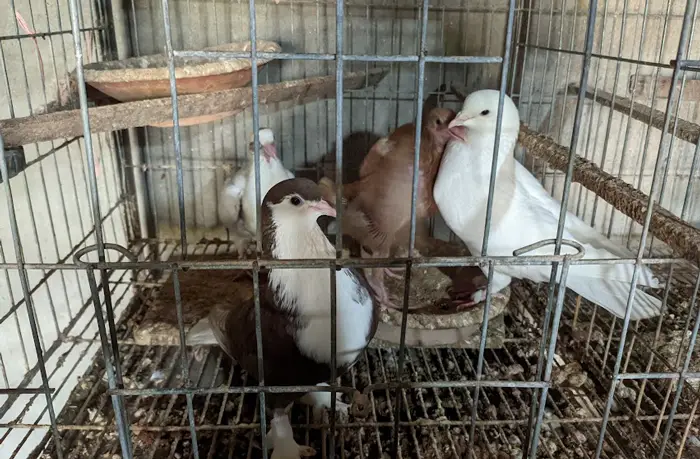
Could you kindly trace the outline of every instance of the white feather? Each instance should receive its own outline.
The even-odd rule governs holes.
[[[236,227],[236,223],[238,222],[241,208],[241,202],[246,186],[247,170],[241,169],[226,180],[219,194],[218,210],[219,218],[224,226],[232,230]]]
[[[304,325],[297,333],[297,343],[302,353],[316,361],[330,363],[331,357],[330,347],[331,339],[330,305],[330,273],[328,269],[273,269],[270,273],[270,286],[277,290],[281,298],[280,304],[292,304]],[[363,289],[358,292],[358,285],[350,270],[342,269],[336,273],[336,361],[339,366],[353,362],[366,346],[373,315],[373,303],[369,292]],[[315,220],[294,212],[286,212],[282,209],[277,209],[272,211],[276,227],[272,253],[276,259],[335,258],[334,249],[321,230]],[[290,302],[290,298],[295,298],[296,302]]]
[[[559,214],[560,203],[550,196],[533,175],[514,159],[513,153],[517,138],[517,129],[503,129],[500,137],[498,164],[488,251],[490,256],[512,256],[514,250],[545,239],[555,238]],[[472,253],[481,254],[495,133],[481,125],[467,131],[464,141],[451,141],[446,148],[434,188],[434,197],[441,213],[447,224],[464,242]],[[623,318],[634,267],[632,264],[571,265],[566,286],[618,316]],[[585,258],[596,259],[627,257],[632,256],[623,248],[618,246],[571,213],[567,213],[563,238],[577,241],[585,247]],[[538,282],[548,282],[551,270],[551,266],[515,266],[497,265],[495,271],[505,276],[529,279]],[[631,315],[633,320],[652,317],[660,313],[661,301],[637,289]],[[641,285],[659,287],[658,281],[647,267],[643,267],[638,281]],[[529,253],[533,255],[553,255],[553,245]],[[574,253],[575,249],[562,246],[562,253]],[[507,99],[504,104],[504,119],[507,113],[506,105],[513,102]],[[490,109],[495,118],[497,100]],[[463,110],[468,110],[468,97]],[[477,108],[476,113],[484,112]]]
[[[273,450],[271,455],[271,459],[299,459],[303,456],[308,456],[315,455],[315,451],[312,447],[298,445],[294,439],[292,427],[289,418],[288,414],[276,413],[271,422],[271,428],[267,435],[268,444]]]
[[[260,204],[267,193],[273,186],[282,181],[287,179],[294,178],[294,175],[286,169],[278,158],[273,158],[269,163],[261,159],[260,163]],[[242,200],[243,221],[244,221],[246,230],[252,234],[256,233],[256,214],[255,171],[254,162],[251,161],[248,172],[248,179],[246,183]]]

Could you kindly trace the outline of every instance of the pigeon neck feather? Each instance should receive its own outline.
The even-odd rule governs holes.
[[[271,242],[271,255],[276,259],[331,259],[335,257],[334,249],[316,222],[306,216],[277,218],[273,216],[271,220],[274,229]],[[270,287],[276,292],[281,304],[305,310],[311,308],[319,308],[328,303],[330,297],[329,272],[327,268],[299,268],[293,269],[271,269],[270,274]]]

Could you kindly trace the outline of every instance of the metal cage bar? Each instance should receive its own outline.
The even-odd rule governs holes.
[[[529,2],[518,8],[514,0],[509,0],[507,8],[501,7],[469,9],[470,13],[499,13],[506,16],[504,51],[502,56],[493,56],[486,50],[483,55],[451,56],[432,54],[429,20],[432,16],[438,18],[444,34],[445,15],[453,13],[462,14],[464,5],[457,7],[429,5],[429,0],[424,0],[413,6],[384,6],[367,3],[363,5],[365,22],[374,19],[370,12],[374,7],[406,11],[415,16],[417,29],[409,33],[395,26],[398,20],[392,17],[391,40],[417,41],[416,55],[399,47],[396,54],[382,55],[378,50],[376,36],[372,55],[365,49],[355,50],[352,32],[344,31],[357,18],[349,14],[350,8],[357,8],[357,2],[346,0],[335,1],[335,15],[329,13],[329,25],[335,16],[335,52],[304,52],[262,53],[257,51],[256,41],[259,24],[254,0],[248,2],[248,34],[253,47],[248,53],[231,53],[176,50],[174,45],[177,41],[173,34],[169,0],[158,2],[162,10],[171,97],[173,104],[173,129],[174,165],[166,164],[167,159],[157,165],[148,160],[143,163],[123,164],[124,157],[114,158],[113,170],[131,168],[135,174],[142,172],[153,182],[154,170],[174,171],[177,197],[176,211],[172,208],[172,216],[178,215],[180,259],[170,260],[158,253],[151,254],[142,261],[129,257],[124,261],[110,261],[104,252],[110,249],[105,223],[113,211],[100,215],[100,193],[96,171],[97,166],[95,150],[102,150],[101,145],[93,146],[91,138],[84,77],[82,70],[82,33],[98,32],[108,34],[107,25],[80,28],[82,11],[78,10],[79,2],[70,0],[71,26],[78,69],[79,94],[88,169],[85,175],[89,182],[86,190],[92,211],[93,227],[81,241],[76,244],[67,257],[59,258],[53,263],[40,259],[38,263],[26,263],[24,259],[11,262],[0,260],[0,269],[15,270],[22,276],[24,298],[13,303],[9,312],[0,317],[0,325],[24,304],[32,311],[32,295],[57,271],[62,280],[65,270],[73,270],[78,277],[84,271],[90,284],[90,294],[99,328],[99,338],[104,356],[109,388],[106,393],[112,400],[123,457],[134,457],[131,435],[143,432],[177,432],[180,437],[189,434],[194,458],[204,454],[201,431],[222,432],[239,428],[220,425],[223,414],[223,406],[215,426],[205,420],[206,407],[199,420],[195,408],[196,397],[206,395],[208,404],[214,402],[216,396],[240,396],[240,407],[246,394],[256,394],[258,413],[253,423],[242,423],[242,429],[260,429],[264,444],[266,435],[265,394],[285,392],[309,392],[322,391],[331,393],[331,409],[330,432],[334,432],[338,424],[335,419],[336,404],[335,393],[348,391],[348,387],[336,381],[334,370],[330,387],[304,386],[279,387],[265,385],[263,370],[262,329],[260,318],[260,268],[291,269],[321,268],[329,270],[331,286],[331,342],[332,368],[335,368],[336,324],[336,271],[343,268],[382,267],[401,267],[406,270],[399,344],[392,373],[382,367],[378,380],[372,375],[365,391],[370,395],[375,411],[375,395],[387,393],[386,402],[389,408],[386,420],[376,421],[342,424],[343,428],[375,428],[378,441],[383,437],[380,428],[392,431],[391,441],[395,457],[401,454],[399,436],[402,431],[415,442],[418,457],[426,451],[439,453],[433,436],[431,445],[419,445],[417,430],[422,426],[439,426],[440,421],[416,419],[410,410],[410,390],[419,390],[421,403],[430,397],[435,397],[440,405],[440,391],[448,391],[454,399],[455,392],[462,391],[466,394],[464,404],[459,411],[472,414],[470,420],[446,420],[443,425],[465,429],[468,424],[470,451],[475,454],[476,440],[483,427],[498,426],[502,435],[504,426],[517,426],[518,432],[526,432],[524,456],[535,457],[539,454],[553,457],[541,435],[543,426],[559,422],[563,424],[586,423],[593,430],[596,423],[601,425],[595,456],[590,451],[584,457],[610,456],[609,452],[603,450],[603,442],[608,441],[618,448],[617,440],[605,436],[612,422],[628,422],[638,425],[657,423],[657,439],[650,436],[644,440],[656,447],[659,459],[669,447],[674,420],[687,420],[686,437],[696,409],[689,414],[680,402],[688,392],[694,393],[687,383],[690,379],[700,377],[698,372],[690,368],[692,351],[696,343],[700,316],[693,318],[698,281],[688,313],[685,331],[691,329],[687,353],[674,363],[661,355],[657,348],[662,322],[657,326],[653,344],[643,338],[644,330],[637,325],[630,330],[630,316],[640,265],[672,265],[672,269],[683,260],[670,256],[652,258],[650,253],[644,257],[646,238],[648,234],[654,196],[659,187],[664,195],[668,169],[664,167],[675,144],[669,140],[669,126],[680,114],[678,107],[683,97],[683,85],[678,95],[676,85],[685,70],[693,70],[694,61],[685,60],[685,50],[696,7],[689,0],[684,14],[683,28],[676,61],[671,65],[661,62],[662,51],[657,59],[642,59],[646,38],[648,11],[630,12],[626,0],[622,14],[617,10],[608,13],[608,3],[602,15],[603,34],[608,33],[605,25],[621,17],[624,32],[626,21],[637,17],[642,23],[642,42],[637,59],[626,56],[619,45],[619,51],[595,50],[593,33],[600,20],[597,2],[590,2],[587,13],[578,12],[578,5],[571,11],[541,4],[534,9]],[[426,64],[440,64],[440,83],[446,81],[450,66],[460,64],[464,66],[464,81],[467,81],[467,64],[474,64],[482,68],[489,64],[500,65],[500,92],[496,139],[501,128],[504,96],[508,87],[513,92],[517,85],[519,94],[510,94],[515,99],[529,104],[527,111],[533,117],[539,117],[541,109],[568,96],[554,92],[549,96],[544,86],[540,94],[539,106],[535,109],[537,94],[533,93],[535,74],[534,64],[532,70],[533,84],[527,89],[526,63],[537,62],[538,54],[545,59],[545,68],[553,67],[555,77],[569,78],[578,71],[572,70],[572,60],[581,59],[583,64],[578,78],[580,82],[569,149],[569,158],[563,184],[563,195],[559,216],[556,238],[551,241],[555,246],[555,256],[515,255],[511,257],[494,257],[487,254],[495,185],[496,159],[500,143],[495,141],[482,254],[468,257],[436,257],[416,258],[414,252],[416,233],[416,207],[418,184],[418,164],[420,149],[420,129],[416,129],[414,140],[413,173],[411,189],[411,217],[408,256],[381,260],[350,260],[342,258],[342,237],[335,241],[336,259],[302,260],[270,260],[263,257],[261,244],[262,236],[260,208],[256,209],[257,215],[256,239],[257,253],[254,260],[240,261],[200,261],[189,255],[194,238],[188,236],[186,213],[191,217],[186,202],[186,189],[189,178],[185,171],[213,170],[221,166],[196,165],[186,166],[182,151],[187,149],[188,133],[180,124],[177,102],[177,88],[175,76],[175,58],[242,58],[251,60],[252,84],[252,125],[254,142],[256,202],[262,202],[259,160],[260,101],[258,96],[259,80],[264,78],[259,75],[257,65],[259,59],[273,59],[305,63],[316,62],[321,66],[335,61],[336,88],[335,95],[335,159],[336,195],[342,196],[344,122],[351,125],[354,116],[375,117],[376,103],[380,98],[379,90],[359,96],[347,95],[342,80],[346,66],[364,64],[367,70],[371,63],[387,63],[398,66],[397,86],[402,75],[401,64],[415,65],[415,88],[404,93],[402,88],[397,87],[395,92],[387,91],[384,97],[396,106],[395,121],[399,119],[399,101],[413,102],[416,111],[414,120],[417,126],[421,126],[423,100],[427,75]],[[588,124],[585,120],[584,104],[594,59],[616,64],[614,86],[618,83],[622,64],[648,67],[658,73],[658,69],[673,69],[673,80],[665,113],[663,137],[658,154],[641,242],[635,257],[615,259],[581,259],[560,253],[567,208],[571,192],[574,155],[583,147],[588,154],[589,147],[595,150],[601,126],[592,134],[593,114]],[[186,350],[180,272],[190,270],[223,270],[252,269],[254,276],[256,323],[256,344],[258,348],[258,384],[253,386],[234,383],[230,374],[228,387],[202,387],[198,385],[201,374],[191,374],[189,354]],[[458,353],[467,356],[465,368],[457,368],[464,380],[457,380],[446,363],[439,361],[439,372],[431,368],[429,362],[433,355],[424,351],[418,360],[406,344],[409,299],[413,268],[438,266],[481,266],[488,272],[487,294],[477,350]],[[178,329],[178,359],[173,360],[172,367],[182,374],[183,382],[180,387],[129,388],[121,382],[122,360],[120,346],[134,344],[117,332],[110,288],[110,272],[115,270],[166,270],[174,283]],[[505,355],[512,351],[508,349],[501,354],[487,352],[486,345],[492,296],[491,286],[497,266],[526,264],[553,266],[547,292],[541,303],[546,303],[536,373],[533,381],[503,376],[493,378],[490,372]],[[572,321],[569,311],[574,311],[573,322],[582,324],[590,320],[586,341],[587,352],[595,346],[594,332],[602,330],[604,351],[596,355],[595,371],[599,371],[599,382],[610,376],[610,390],[606,398],[599,399],[605,409],[601,415],[590,415],[585,419],[563,419],[555,421],[546,419],[545,410],[552,401],[553,373],[559,364],[554,357],[560,338]],[[567,273],[571,267],[590,264],[633,264],[635,273],[628,298],[626,316],[622,323],[622,334],[618,335],[615,320],[605,329],[605,319],[594,309],[592,314],[583,311],[579,303],[572,307],[565,292]],[[0,427],[17,428],[32,428],[40,426],[51,429],[58,455],[62,454],[60,435],[67,436],[65,431],[98,430],[98,426],[78,425],[57,423],[52,408],[51,391],[45,365],[51,350],[41,350],[39,323],[32,324],[42,381],[40,389],[24,383],[24,387],[0,389],[0,395],[46,394],[51,423],[19,424],[5,423]],[[124,401],[135,396],[140,399],[153,398],[153,408],[159,396],[169,396],[174,400],[179,396],[184,396],[186,408],[180,425],[139,425],[131,423],[129,414],[132,407]],[[532,393],[533,401],[529,415],[521,418],[518,413],[510,412],[506,419],[479,419],[479,399],[484,398],[489,405],[498,399],[495,395],[518,389],[528,390]],[[586,19],[586,34],[583,50],[576,49],[573,37],[570,44],[565,44],[565,38],[561,38],[558,45],[547,46],[530,42],[529,36],[536,28],[539,36],[541,26],[547,28],[547,39],[556,33],[557,21],[560,35],[564,30],[564,17],[575,21]],[[637,411],[631,410],[615,415],[611,411],[615,390],[623,381],[643,385],[635,402]],[[86,250],[78,250],[93,233],[95,237],[98,261],[83,260],[75,264],[67,263],[68,257],[84,255]],[[114,176],[114,189],[123,189],[114,210],[138,193],[154,193],[152,183],[147,184],[148,191],[127,190],[128,184]],[[645,388],[654,396],[664,399],[664,390],[654,385],[654,381],[668,383],[669,389],[659,411],[651,414],[642,404],[650,397]],[[58,31],[39,32],[34,35],[1,36],[0,40],[20,39],[66,35],[60,26]],[[74,139],[52,148],[34,159],[30,165],[38,164],[41,170],[43,161],[71,143]],[[142,238],[130,251],[151,244],[155,247],[160,243],[170,244],[157,229],[157,239]],[[27,270],[45,270],[44,279],[30,289],[26,279]],[[611,109],[604,130],[604,155],[613,141],[611,136],[613,113]],[[331,434],[328,454],[332,457],[338,454],[336,447],[348,440]],[[317,2],[302,1],[280,2],[302,8],[311,6],[316,8],[317,16],[322,7]],[[693,177],[692,172],[684,200],[682,216],[689,212]],[[132,0],[133,41],[139,42],[136,11]],[[664,295],[662,319],[668,304],[672,303],[670,280]],[[410,373],[412,378],[419,379],[422,368],[427,368],[430,377],[420,381],[407,381],[404,372]],[[647,349],[651,355],[642,363],[634,361],[640,348]],[[670,26],[670,20],[674,15],[669,2],[664,19],[664,31]],[[563,130],[564,121],[550,118],[548,128]],[[352,107],[353,100],[363,100],[365,104],[364,115]],[[342,209],[338,208],[337,234],[342,234]],[[451,450],[456,454],[454,434],[447,431]],[[125,279],[124,284],[147,288],[145,283]],[[100,285],[107,308],[105,320],[100,299]],[[598,201],[596,197],[590,224],[595,224]],[[150,200],[151,209],[144,209],[154,213],[158,211],[152,195]],[[610,70],[598,68],[598,73],[603,72],[606,79],[601,88],[605,87]],[[627,146],[631,131],[627,128],[623,145]],[[104,14],[105,5],[97,4],[98,15]],[[645,151],[649,145],[649,128],[644,139]],[[379,360],[389,366],[390,357],[380,356]],[[108,188],[105,194],[109,201],[115,199]],[[431,417],[432,413],[422,406],[424,417]],[[599,90],[597,82],[593,87],[594,101]],[[524,21],[517,25],[519,33],[513,34],[519,17]],[[557,54],[556,62],[549,62],[551,53]],[[202,183],[192,174],[194,187]],[[675,387],[676,393],[670,398],[670,386]],[[561,444],[564,440],[556,432],[554,436]],[[587,124],[589,129],[586,138],[582,137]],[[161,140],[164,145],[168,138],[161,133]],[[555,294],[556,279],[560,275],[558,289]],[[7,177],[7,168],[3,165],[2,174]],[[691,169],[695,170],[697,165],[694,157]],[[303,130],[306,135],[307,129],[305,115]],[[130,218],[124,218],[125,225],[132,223]],[[267,458],[267,450],[263,447],[262,456]],[[136,42],[136,55],[142,51]],[[613,104],[618,92],[612,92]],[[374,105],[371,109],[367,107],[370,99]],[[350,116],[344,114],[350,104]],[[367,441],[358,434],[358,442]],[[579,194],[577,206],[581,204],[582,198]],[[96,278],[97,270],[101,276],[100,282]],[[332,138],[329,125],[327,138]],[[207,137],[216,139],[216,132]],[[437,48],[445,48],[442,41]],[[612,231],[612,217],[608,232]],[[151,456],[155,455],[155,446],[151,451]],[[146,143],[152,143],[146,134]],[[663,421],[667,425],[660,431]],[[95,446],[95,456],[100,447]],[[677,448],[680,456],[682,445]],[[525,13],[529,19],[524,23]],[[171,208],[165,212],[170,216]],[[518,396],[522,400],[530,397]],[[322,40],[320,31],[317,39]],[[369,367],[369,357],[365,364]],[[655,82],[653,92],[657,91]]]

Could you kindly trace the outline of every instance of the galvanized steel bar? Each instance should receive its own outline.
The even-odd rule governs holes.
[[[177,93],[177,88],[175,72],[174,53],[172,41],[172,34],[170,21],[169,0],[161,0],[164,25],[165,43],[168,65],[169,80],[173,118],[173,143],[176,159],[177,170],[176,174],[178,198],[178,209],[180,236],[180,241],[182,249],[182,258],[187,259],[187,244],[186,223],[184,193],[184,184],[182,164],[182,152]]]
[[[86,87],[83,65],[82,41],[79,30],[79,12],[77,0],[69,0],[69,8],[76,63],[76,74],[85,147],[89,171],[88,176],[93,223],[98,257],[99,262],[105,262],[104,241],[97,180],[97,172],[91,134]],[[113,309],[106,271],[100,268],[102,290],[104,295],[114,361],[117,383],[122,384],[120,363],[116,332],[114,324]]]
[[[257,355],[258,377],[258,396],[260,408],[260,412],[261,436],[263,445],[266,445],[266,438],[267,430],[266,425],[265,392],[263,388],[265,384],[263,346],[262,332],[260,294],[259,266],[255,262],[253,270],[253,285],[255,316],[255,327]],[[263,447],[263,459],[267,459],[267,448]]]
[[[629,0],[624,0],[622,17],[620,27],[621,32],[618,42],[618,58],[622,57],[623,48],[624,32],[627,22],[629,6]],[[605,129],[603,154],[599,164],[604,164],[607,156],[614,112],[614,110],[609,110],[608,118]],[[591,224],[594,224],[598,205],[600,200],[597,194],[594,198],[593,208],[590,220]],[[620,62],[615,65],[615,70],[612,87],[617,89],[620,73]],[[597,145],[598,133],[601,126],[599,122],[593,145]],[[617,91],[613,91],[612,98],[612,105],[614,106],[617,95]],[[605,88],[607,83],[608,73],[606,72],[602,86]],[[595,85],[594,92],[594,101],[599,91],[598,85]],[[590,116],[589,130],[591,131],[594,117]],[[606,1],[605,8],[605,14],[607,18],[608,4]],[[612,226],[610,226],[607,236],[610,237]],[[642,35],[644,35],[644,28],[646,24],[642,25]],[[605,18],[602,27],[605,31]],[[604,35],[601,39],[601,43],[604,43]],[[644,8],[649,6],[647,1]],[[643,47],[640,45],[640,54]],[[597,72],[600,73],[600,65]],[[585,148],[588,150],[588,143]],[[580,201],[582,194],[579,194]],[[582,92],[587,93],[587,91]]]
[[[13,200],[12,190],[10,184],[10,179],[3,180],[9,217],[9,225],[12,236],[17,264],[17,270],[23,292],[34,345],[37,357],[42,383],[42,387],[44,391],[51,425],[51,430],[56,448],[56,454],[59,459],[63,459],[62,442],[57,426],[56,416],[51,395],[47,371],[40,339],[38,324],[30,291],[28,275],[24,265],[24,255]],[[9,178],[7,163],[5,155],[4,142],[0,133],[0,176]]]
[[[459,421],[420,419],[410,421],[401,421],[400,426],[405,427],[440,427],[451,426],[464,427],[464,421]],[[234,425],[222,425],[202,424],[197,426],[197,431],[233,431],[247,429],[259,429],[259,423],[241,423]],[[163,426],[135,425],[131,427],[134,432],[189,432],[189,426]],[[587,418],[572,418],[544,419],[543,425],[560,424],[592,424],[601,422],[601,417],[591,417]],[[366,421],[362,422],[358,421],[341,425],[343,428],[360,429],[369,427],[374,428],[382,427],[393,428],[393,421],[370,422]],[[105,426],[87,425],[64,424],[59,426],[60,431],[95,431],[108,432]],[[654,421],[658,419],[668,419],[667,415],[646,415],[637,417],[629,416],[619,416],[611,417],[611,421],[619,422],[640,421]],[[481,420],[476,422],[480,427],[487,426],[501,426],[506,425],[517,426],[526,425],[527,420]],[[49,428],[51,424],[30,424],[24,423],[18,424],[0,423],[0,428],[34,429],[39,428]],[[309,428],[327,428],[329,424],[300,424],[292,423],[292,427]],[[676,420],[691,420],[696,417],[691,413],[676,416]]]
[[[500,79],[498,108],[497,109],[497,119],[490,175],[484,227],[484,234],[482,242],[481,259],[487,255],[489,234],[492,217],[497,167],[503,116],[503,106],[508,84],[508,73],[510,69],[511,52],[513,37],[513,31],[516,5],[514,0],[510,0],[509,4]],[[488,265],[488,271],[486,291],[486,304],[484,310],[476,378],[478,382],[481,377],[486,339],[488,331],[488,315],[490,311],[494,270],[494,264],[491,260]],[[470,428],[470,451],[474,451],[475,432],[476,426],[475,421],[477,410],[479,394],[479,388],[475,387],[472,410],[472,420]]]
[[[336,205],[335,258],[337,260],[343,257],[343,207],[341,204],[343,195],[343,139],[344,123],[343,112],[344,82],[343,78],[344,68],[344,36],[345,32],[344,13],[344,0],[336,0],[335,25],[336,52],[334,57],[336,64],[336,86],[335,99],[336,103],[335,150],[335,180],[337,201],[338,205]],[[335,389],[337,385],[336,377],[337,321],[337,289],[335,268],[338,264],[334,263],[328,268],[332,271],[330,275],[331,339],[331,426],[335,428],[336,402]],[[331,430],[329,446],[331,459],[335,457],[335,431]]]
[[[250,58],[253,54],[259,59],[297,60],[320,61],[330,61],[338,59],[342,61],[381,62],[398,63],[419,62],[420,57],[416,55],[382,55],[352,54],[308,53],[274,52],[235,52],[213,51],[174,51],[175,56],[182,57],[194,57],[223,59]],[[424,55],[424,62],[442,63],[500,64],[504,59],[500,56],[450,56]]]
[[[335,99],[336,103],[335,112],[336,119],[335,140],[335,177],[336,193],[337,199],[341,199],[343,195],[343,178],[342,174],[343,166],[343,106],[344,86],[342,78],[344,71],[344,0],[336,0],[336,31],[335,35],[336,43],[336,53],[334,57],[336,61],[336,88]],[[336,205],[336,237],[335,241],[336,259],[342,258],[343,210],[343,205]]]
[[[498,107],[497,114],[497,123],[496,127],[492,162],[486,211],[484,229],[484,234],[481,253],[482,257],[487,255],[489,234],[491,224],[495,186],[497,167],[497,160],[499,152],[500,142],[500,137],[502,126],[503,106],[508,80],[508,73],[510,64],[513,29],[515,10],[516,9],[515,0],[509,0],[509,10],[506,28],[506,33],[502,66],[501,70]],[[490,290],[490,284],[486,287]],[[510,152],[505,153],[510,155]]]
[[[597,7],[597,0],[589,2],[588,21],[585,42],[585,49],[579,83],[582,90],[578,96],[569,151],[569,155],[564,183],[564,188],[561,201],[554,250],[554,255],[560,255],[566,217],[568,210],[568,202],[573,174],[575,153],[578,147],[578,141],[583,114],[585,99],[584,95],[588,82],[588,76],[593,48]],[[542,339],[536,373],[537,379],[541,379],[544,361],[545,341],[549,330],[552,308],[554,304],[554,289],[559,268],[559,262],[553,262],[549,282],[548,296],[543,323]],[[537,405],[537,391],[533,391],[530,418],[531,424],[534,420],[534,416]],[[537,446],[537,440],[531,438],[527,445]],[[533,426],[529,425],[528,432],[532,432]],[[534,433],[538,432],[538,426],[534,426]],[[552,334],[557,333],[553,329]]]
[[[251,62],[252,110],[254,154],[254,169],[256,209],[256,260],[253,264],[254,296],[256,339],[258,367],[258,383],[261,387],[265,384],[261,311],[261,299],[258,261],[262,254],[262,218],[261,205],[263,197],[261,191],[259,129],[259,103],[258,86],[256,17],[255,0],[249,0],[249,34],[251,45]],[[266,419],[266,409],[265,394],[262,390],[258,395],[259,402],[263,459],[267,459],[266,436],[267,432]]]
[[[485,349],[488,333],[489,315],[491,307],[493,293],[491,288],[487,287],[486,295],[481,327],[479,350],[476,373],[475,376],[476,382],[480,382],[482,377],[483,370]],[[480,393],[480,385],[474,386],[474,392],[472,405],[470,431],[469,438],[469,445],[470,451],[474,451],[476,432],[476,420],[478,416],[478,408]],[[492,261],[488,263],[487,280],[488,287],[492,283],[494,274],[494,265]]]
[[[90,196],[93,215],[93,222],[95,229],[95,237],[98,248],[98,256],[101,262],[104,260],[104,249],[103,244],[104,238],[100,216],[99,198],[95,165],[95,160],[90,129],[90,123],[88,111],[88,104],[83,65],[83,54],[81,38],[79,30],[79,24],[77,0],[69,0],[69,6],[71,21],[71,25],[76,61],[76,74],[81,115],[88,165],[90,172],[88,175],[90,191]]]
[[[330,322],[331,330],[330,337],[331,341],[330,346],[331,353],[330,370],[330,391],[331,399],[330,426],[331,436],[330,434],[329,456],[331,459],[335,457],[335,438],[336,414],[337,360],[337,330],[336,326],[337,322],[337,287],[336,270],[331,266],[329,279],[330,283]]]
[[[532,459],[536,459],[539,440],[539,435],[543,422],[549,386],[551,382],[551,376],[553,363],[557,342],[560,321],[566,294],[566,282],[570,265],[570,259],[566,258],[563,263],[559,285],[556,309],[554,315],[546,363],[543,380],[546,384],[543,388],[540,396],[538,413],[532,436],[530,439],[529,456]],[[544,342],[545,336],[542,337]]]
[[[247,386],[204,388],[166,388],[122,389],[109,390],[110,395],[146,396],[175,395],[194,394],[192,395],[233,393],[238,394],[254,394],[262,392],[271,393],[291,393],[328,392],[332,390],[331,386],[310,386],[306,385],[272,386],[256,385],[254,386]],[[488,380],[476,381],[472,380],[458,381],[427,381],[423,382],[399,381],[373,384],[365,388],[364,392],[379,390],[434,388],[471,388],[475,387],[500,388],[513,388],[526,389],[543,388],[549,385],[545,382],[532,381]],[[356,390],[350,387],[336,386],[335,391],[351,394]]]
[[[640,165],[640,172],[637,178],[636,188],[641,190],[642,186],[643,166],[646,162],[647,156],[650,149],[652,119],[648,119],[649,128],[646,129],[641,158],[635,159]],[[660,33],[660,41],[657,54],[659,60],[664,56],[666,45],[666,37],[669,30],[669,20],[671,13],[672,2],[667,2],[664,14],[664,20],[662,29]],[[642,38],[637,58],[641,59],[645,52],[645,47],[647,40],[646,30],[649,22],[648,12],[649,14],[650,2],[645,2],[643,19],[642,24]],[[632,123],[628,123],[625,135],[625,141],[622,150],[623,158],[627,151],[627,143],[630,137]],[[655,77],[652,87],[652,100],[656,99],[659,79]],[[633,94],[630,106],[630,117],[635,118],[635,111],[633,110],[636,94]],[[627,237],[627,244],[631,244],[632,228],[631,224],[629,230]],[[621,175],[625,164],[624,160],[621,160],[618,174]],[[681,120],[674,119],[674,133],[678,133],[676,126]],[[662,125],[662,138],[668,129]],[[661,196],[654,198],[661,203]],[[610,224],[610,228],[612,228],[613,220],[611,217]],[[660,76],[657,70],[656,77]],[[656,174],[657,163],[654,174]],[[673,62],[670,67],[673,68]],[[671,94],[669,93],[669,101]]]
[[[416,80],[416,84],[414,146],[410,220],[408,255],[409,260],[406,264],[399,347],[398,354],[397,380],[402,381],[405,361],[405,345],[409,306],[412,265],[411,261],[414,255],[416,220],[416,213],[420,158],[425,71],[425,56],[427,52],[427,33],[429,9],[429,0],[422,0],[419,49],[416,57],[418,61],[418,74]],[[398,423],[401,417],[402,403],[402,391],[397,389],[394,407],[394,426],[392,439],[393,453],[395,458],[399,456],[399,427]]]
[[[0,388],[0,395],[10,395],[17,394],[21,395],[28,394],[49,394],[55,392],[55,388],[50,388],[46,389],[44,388]]]
[[[108,338],[101,306],[98,289],[93,269],[86,269],[97,321],[105,368],[107,375],[109,391],[121,389],[123,385],[117,378],[116,368],[118,364],[117,360],[118,356],[113,354],[108,346],[109,338]],[[110,394],[114,411],[115,421],[122,454],[125,459],[129,459],[133,458],[133,448],[132,444],[128,418],[128,412],[124,404],[123,396],[116,394]]]
[[[404,267],[408,259],[403,257],[396,257],[389,259],[299,259],[279,260],[275,259],[212,261],[162,261],[85,263],[93,269],[173,269],[177,267],[181,269],[209,270],[252,269],[256,262],[260,268],[292,269],[299,268],[316,268],[332,266],[362,268],[385,267]],[[414,267],[442,267],[477,266],[492,261],[496,265],[551,265],[553,261],[562,262],[566,255],[553,256],[531,256],[515,257],[511,256],[461,257],[424,257],[410,261]],[[618,259],[603,259],[591,258],[583,260],[572,260],[571,265],[596,265],[635,264],[637,260],[628,258]],[[27,270],[38,269],[79,270],[83,268],[74,264],[54,263],[24,263]],[[641,258],[641,262],[646,265],[662,265],[685,262],[683,258]],[[0,263],[0,269],[18,269],[17,263]]]
[[[590,55],[595,58],[612,61],[620,63],[625,63],[641,65],[655,68],[672,69],[672,65],[664,63],[651,61],[639,60],[624,58],[617,56],[606,55],[598,53],[591,53]],[[579,51],[572,49],[564,49],[553,47],[549,47],[540,45],[536,45],[528,43],[519,43],[517,47],[520,47],[541,50],[569,55],[586,56],[586,51]]]
[[[172,271],[173,286],[175,295],[175,303],[180,343],[181,367],[183,384],[188,388],[191,384],[189,370],[188,353],[186,347],[186,340],[181,291],[178,269]],[[192,394],[185,394],[192,446],[193,454],[195,459],[199,459],[199,449],[196,430],[196,424],[192,400]]]

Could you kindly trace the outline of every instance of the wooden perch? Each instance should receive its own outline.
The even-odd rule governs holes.
[[[7,148],[56,139],[68,138],[84,135],[80,109],[4,120],[0,120],[0,130]],[[90,120],[91,133],[106,132],[172,121],[172,106],[170,97],[129,102],[92,108],[88,109]],[[336,77],[332,76],[325,76],[258,86],[259,105],[290,101],[298,105],[329,97],[335,94]],[[237,110],[242,110],[252,105],[252,87],[247,87],[223,91],[178,96],[179,119]],[[389,71],[386,69],[374,69],[367,72],[347,73],[344,78],[344,89],[359,89],[378,84]]]
[[[613,105],[613,95],[608,92],[600,90],[596,91],[595,98],[593,91],[587,90],[584,97],[620,112],[646,124],[648,124],[660,130],[664,129],[664,112],[650,107],[635,101],[633,105],[632,100],[627,98],[615,96]],[[697,144],[700,137],[700,125],[678,118],[676,122],[672,116],[669,125],[669,131],[677,137],[690,143]],[[579,94],[579,88],[574,85],[570,85],[567,91],[571,94]],[[674,132],[674,124],[678,124],[677,125]]]
[[[643,224],[648,206],[648,196],[622,180],[609,174],[587,159],[574,155],[573,181],[581,184],[620,211],[640,224]],[[655,203],[650,226],[651,233],[666,243],[681,256],[700,266],[700,231]],[[566,172],[569,154],[568,148],[559,145],[552,139],[542,134],[537,133],[522,124],[518,142],[533,156],[546,162],[550,167]],[[466,93],[460,86],[453,86],[453,92],[462,99]]]

